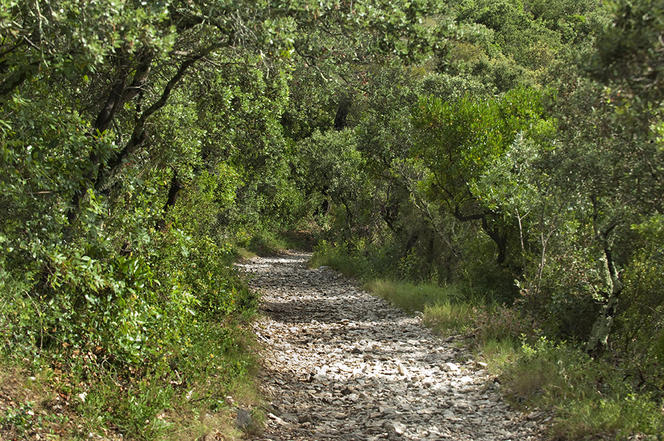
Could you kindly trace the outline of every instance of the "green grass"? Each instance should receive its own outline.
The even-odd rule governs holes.
[[[408,282],[396,281],[381,279],[376,279],[370,281],[365,284],[365,289],[389,301],[403,310],[410,312],[418,311],[423,312],[434,305],[447,304],[462,297],[462,295],[457,286],[441,286],[430,283],[416,284]]]
[[[475,308],[469,304],[465,303],[456,303],[446,302],[425,307],[423,318],[424,324],[438,333],[442,335],[458,334],[467,333],[472,330],[474,324],[473,319]]]
[[[463,289],[456,285],[441,286],[431,283],[425,283],[417,284],[409,282],[380,279],[376,279],[365,283],[364,287],[370,292],[383,298],[401,309],[411,313],[418,311],[423,313],[423,320],[426,325],[441,334],[458,334],[470,331],[474,325],[474,316],[477,308],[464,299]]]
[[[246,260],[251,259],[258,256],[257,254],[243,247],[235,247],[235,252],[238,258],[241,259]]]
[[[287,242],[277,235],[272,233],[264,232],[260,232],[252,237],[245,246],[247,250],[261,256],[270,256],[279,255],[289,248]]]
[[[322,266],[328,266],[338,271],[347,276],[362,279],[367,279],[371,273],[371,267],[369,261],[364,257],[355,255],[351,255],[342,247],[328,247],[324,241],[309,261],[309,267],[314,268]]]
[[[559,438],[574,440],[581,440],[588,439],[599,434],[611,434],[616,440],[627,440],[633,434],[643,434],[650,440],[661,440],[664,429],[661,406],[647,397],[636,395],[627,395],[604,398],[573,400],[564,406],[557,405],[559,415],[552,429],[553,434]]]
[[[476,355],[479,360],[487,364],[488,372],[494,375],[502,374],[505,368],[516,362],[522,354],[520,342],[513,338],[501,338],[497,339],[489,339],[483,342],[476,350]]]

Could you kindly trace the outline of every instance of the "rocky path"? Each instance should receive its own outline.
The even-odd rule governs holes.
[[[538,440],[537,421],[510,409],[502,400],[495,384],[481,367],[470,358],[469,352],[453,342],[440,339],[422,326],[419,318],[409,316],[354,286],[350,281],[328,268],[309,270],[305,265],[310,255],[293,253],[279,258],[257,258],[240,266],[249,274],[250,284],[262,293],[262,310],[266,317],[255,325],[258,338],[264,342],[263,363],[263,384],[269,402],[267,428],[256,440],[488,440]]]

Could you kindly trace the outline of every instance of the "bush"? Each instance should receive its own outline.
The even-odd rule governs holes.
[[[616,332],[611,345],[626,365],[627,373],[635,385],[664,397],[664,295],[664,281],[662,277],[664,270],[664,254],[661,249],[664,238],[664,228],[659,224],[658,233],[646,232],[642,240],[646,241],[647,247],[635,256],[631,265],[624,270],[624,290],[616,320]]]
[[[481,345],[489,341],[517,341],[526,337],[533,337],[536,332],[535,325],[532,319],[523,316],[521,312],[515,309],[496,304],[477,309],[473,318],[475,329],[475,337],[477,344]]]
[[[273,234],[265,231],[260,231],[253,235],[246,245],[246,248],[250,251],[260,256],[273,256],[279,254],[288,248],[288,246],[285,241]]]
[[[72,398],[69,404],[85,422],[85,430],[94,432],[113,426],[132,439],[154,439],[162,437],[175,423],[176,416],[167,414],[175,402],[189,410],[221,403],[237,382],[247,382],[252,361],[246,343],[249,339],[239,331],[242,322],[255,311],[256,299],[231,269],[233,255],[230,247],[216,242],[204,235],[193,237],[174,227],[151,233],[140,247],[125,251],[116,249],[113,243],[102,236],[95,242],[74,242],[49,251],[45,270],[18,278],[5,267],[2,282],[4,289],[0,293],[0,326],[1,352],[15,364],[21,365],[30,360],[26,370],[58,372],[51,387]],[[186,396],[192,390],[201,395],[190,403]],[[9,416],[14,427],[18,417]],[[80,393],[85,399],[75,399]]]
[[[524,344],[516,362],[503,365],[501,378],[505,384],[508,395],[514,402],[530,407],[555,408],[557,415],[551,433],[558,439],[578,440],[610,435],[616,439],[627,439],[630,435],[639,434],[657,436],[664,432],[664,416],[659,402],[649,394],[638,394],[624,381],[620,370],[603,361],[594,360],[578,349],[564,343],[554,343],[543,338],[532,344]]]

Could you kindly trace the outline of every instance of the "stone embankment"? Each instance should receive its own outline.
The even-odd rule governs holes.
[[[501,398],[497,385],[458,340],[438,338],[422,325],[420,319],[406,314],[360,289],[349,280],[328,268],[307,269],[308,254],[292,253],[286,256],[271,258],[256,258],[239,266],[247,273],[252,287],[261,292],[263,318],[256,323],[256,332],[263,345],[263,385],[268,403],[266,429],[255,440],[442,440],[523,441],[540,439],[538,419],[512,410]]]

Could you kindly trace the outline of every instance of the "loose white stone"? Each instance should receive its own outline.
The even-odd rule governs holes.
[[[256,258],[237,267],[246,274],[252,288],[261,294],[263,316],[253,327],[262,346],[263,373],[262,380],[264,393],[272,403],[264,432],[250,439],[267,441],[342,440],[413,440],[496,441],[508,439],[530,441],[540,439],[537,429],[545,415],[522,415],[508,408],[481,363],[474,362],[468,349],[453,347],[463,340],[458,337],[440,339],[422,326],[419,317],[410,317],[382,300],[357,289],[354,284],[327,268],[308,270],[305,263],[310,256],[300,252],[276,258]]]

